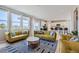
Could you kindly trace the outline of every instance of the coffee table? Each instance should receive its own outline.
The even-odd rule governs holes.
[[[38,47],[39,43],[40,42],[38,37],[31,36],[27,38],[28,44],[28,46],[34,49],[34,48]]]

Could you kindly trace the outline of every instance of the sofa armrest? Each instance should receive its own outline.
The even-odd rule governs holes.
[[[5,35],[6,41],[11,39],[12,38],[8,35],[9,33],[10,32],[6,32]]]

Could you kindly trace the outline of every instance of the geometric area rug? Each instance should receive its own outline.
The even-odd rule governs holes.
[[[32,50],[29,46],[28,48],[28,42],[25,40],[20,41],[12,44],[10,44],[7,46],[0,49],[0,53],[55,53],[55,52],[57,45],[57,41],[53,42],[48,41],[40,39],[40,44],[37,48],[33,49]]]

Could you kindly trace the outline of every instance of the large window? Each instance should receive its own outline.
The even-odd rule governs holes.
[[[34,21],[33,23],[33,27],[34,31],[39,31],[40,29],[40,21]]]
[[[26,31],[30,29],[30,18],[28,16],[27,18],[25,14],[23,15],[22,11],[21,13],[17,11],[13,10],[11,12],[11,10],[6,8],[4,9],[0,8],[0,29],[5,29],[7,31],[17,32],[18,31]],[[4,8],[4,7],[3,6],[3,8]],[[15,13],[16,12],[18,13]]]
[[[0,29],[4,29],[7,30],[8,29],[7,25],[8,27],[7,23],[8,19],[7,18],[7,12],[4,10],[0,9]]]
[[[12,29],[11,27],[12,31],[19,31],[20,29],[21,22],[20,15],[18,15],[13,13],[11,14],[12,18]]]
[[[23,29],[24,31],[29,30],[30,22],[30,21],[29,17],[23,17]]]

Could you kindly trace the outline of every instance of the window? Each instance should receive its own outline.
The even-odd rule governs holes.
[[[29,24],[30,20],[29,17],[23,17],[23,29],[24,31],[29,30],[30,22]]]
[[[18,15],[13,13],[11,14],[12,18],[12,31],[19,31],[20,29],[21,20],[20,19],[20,15]]]
[[[3,29],[8,30],[8,29],[7,25],[8,27],[7,23],[8,25],[7,20],[8,22],[7,16],[7,12],[4,10],[0,9],[0,29]]]
[[[40,21],[34,21],[33,24],[33,28],[35,31],[39,31],[40,29]]]

